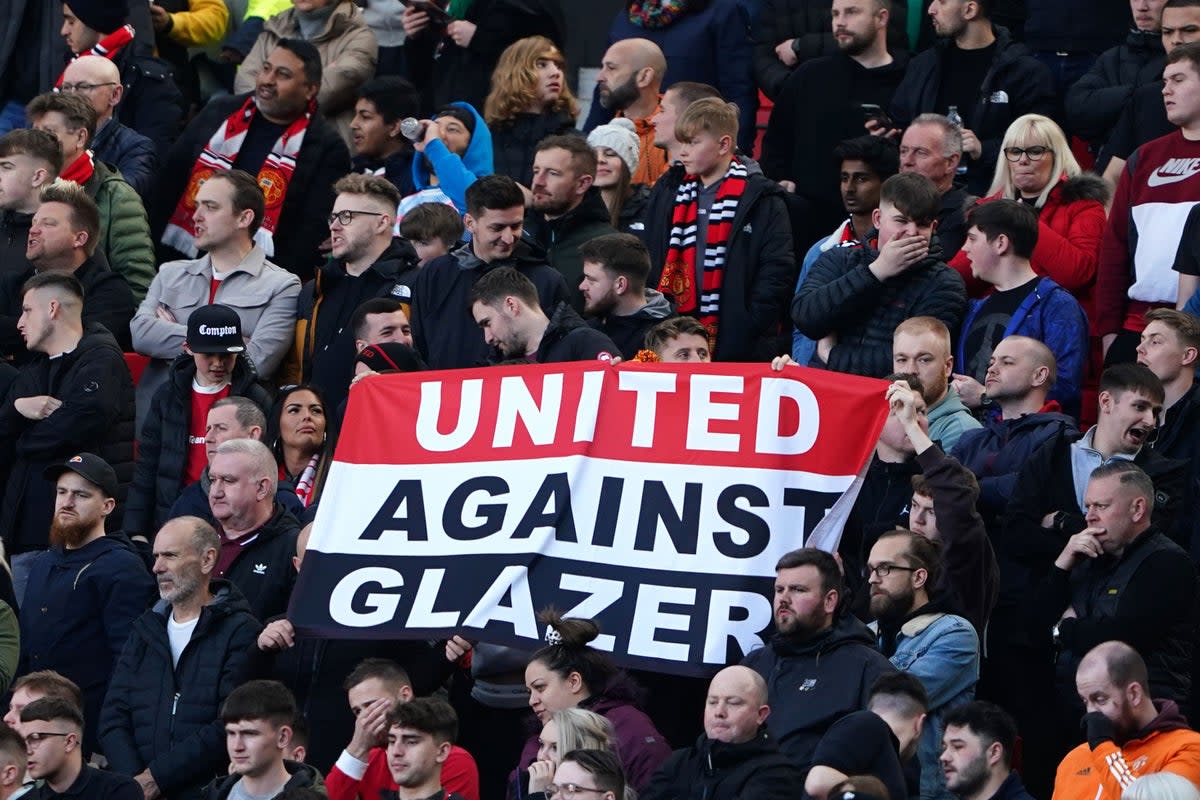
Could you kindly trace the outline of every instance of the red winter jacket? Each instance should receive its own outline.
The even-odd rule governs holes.
[[[1105,206],[1111,193],[1106,182],[1096,176],[1083,174],[1073,178],[1063,177],[1051,192],[1039,214],[1039,233],[1031,264],[1037,274],[1048,276],[1073,294],[1083,307],[1093,328],[1095,319],[1093,292],[1097,274],[1100,246],[1106,222]],[[961,249],[948,264],[963,276],[972,297],[985,295],[991,286],[972,278],[969,258]],[[978,201],[983,202],[1002,198],[998,193]]]
[[[375,800],[380,797],[381,790],[394,791],[398,788],[389,771],[386,748],[377,747],[371,749],[366,766],[344,751],[325,779],[325,786],[330,800]],[[479,800],[480,791],[477,766],[472,756],[464,748],[453,746],[443,766],[441,778],[443,787],[446,791],[459,795],[465,800]]]

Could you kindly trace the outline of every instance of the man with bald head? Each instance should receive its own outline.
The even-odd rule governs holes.
[[[605,53],[597,79],[597,99],[603,107],[629,119],[634,123],[640,144],[639,166],[632,178],[632,184],[653,185],[668,167],[665,153],[654,146],[655,130],[652,119],[658,111],[661,98],[660,90],[667,66],[666,60],[659,46],[648,39],[635,38],[616,41]]]
[[[779,750],[769,735],[764,723],[771,711],[767,703],[767,686],[762,676],[746,666],[730,666],[717,673],[710,683],[704,713],[704,733],[693,746],[675,751],[655,775],[650,784],[639,796],[643,800],[668,800],[681,797],[701,796],[715,800],[738,797],[748,797],[783,800],[794,796],[804,776]]]
[[[1075,674],[1075,683],[1079,698],[1086,710],[1082,721],[1088,740],[1068,753],[1058,767],[1053,796],[1054,800],[1085,800],[1118,798],[1129,783],[1141,776],[1161,772],[1178,774],[1200,785],[1200,735],[1190,729],[1175,702],[1153,699],[1147,665],[1137,651],[1122,641],[1106,641],[1092,648],[1081,660]]]
[[[97,127],[89,147],[95,157],[117,170],[144,201],[148,200],[155,178],[154,172],[157,159],[154,141],[126,126],[114,117],[116,108],[123,98],[125,89],[117,66],[109,59],[94,55],[84,55],[69,63],[65,70],[60,90],[65,93],[74,93],[85,99],[97,113]]]

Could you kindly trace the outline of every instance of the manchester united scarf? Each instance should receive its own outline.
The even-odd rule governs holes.
[[[83,55],[96,55],[113,60],[122,49],[134,39],[135,31],[131,25],[126,24],[103,38],[89,50],[73,57],[72,61]],[[60,75],[55,85],[56,91],[62,83],[65,75],[65,71]]]
[[[162,237],[163,243],[194,258],[199,252],[195,245],[193,215],[196,207],[195,198],[200,185],[214,172],[232,169],[256,112],[254,97],[249,97],[240,108],[218,127],[193,166],[188,183],[171,217]],[[273,146],[257,175],[265,200],[264,218],[254,238],[268,257],[274,255],[273,238],[281,209],[309,123],[316,110],[316,103],[313,99],[304,114],[287,128]]]
[[[704,261],[700,287],[696,287],[697,263],[697,231],[699,178],[695,175],[686,175],[676,194],[672,217],[672,225],[666,259],[658,290],[672,297],[679,313],[696,316],[708,331],[710,348],[716,349],[721,292],[726,264],[727,247],[731,237],[733,220],[746,186],[748,173],[745,167],[735,158],[730,165],[709,211],[706,240],[703,252]]]

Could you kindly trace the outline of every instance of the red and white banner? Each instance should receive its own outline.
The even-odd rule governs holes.
[[[882,381],[796,367],[773,373],[767,365],[726,364],[680,365],[578,363],[377,376],[353,387],[346,419],[323,494],[289,616],[301,632],[339,638],[430,638],[452,634],[534,649],[543,637],[535,614],[551,604],[567,616],[596,618],[604,633],[596,643],[629,665],[688,674],[709,673],[758,645],[771,620],[770,595],[777,559],[806,544],[834,549],[887,412]]]

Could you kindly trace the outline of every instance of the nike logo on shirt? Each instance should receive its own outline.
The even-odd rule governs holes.
[[[1200,173],[1200,158],[1171,158],[1150,174],[1147,180],[1147,185],[1152,188],[1184,181]]]

